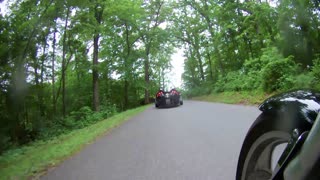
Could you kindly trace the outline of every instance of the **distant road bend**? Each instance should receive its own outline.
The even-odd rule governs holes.
[[[258,108],[254,107],[192,101],[185,101],[184,105],[179,107],[173,108],[157,109],[152,106],[142,113],[115,129],[110,133],[100,138],[94,143],[84,148],[81,152],[70,158],[57,167],[51,170],[45,175],[40,178],[44,180],[55,180],[59,179],[72,180],[133,180],[176,180],[180,179],[193,180],[197,179],[204,180],[231,180],[235,178],[235,174],[238,155],[246,132],[259,113]]]

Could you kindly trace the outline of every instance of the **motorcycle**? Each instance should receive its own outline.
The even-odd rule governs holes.
[[[259,107],[262,112],[253,123],[246,135],[239,156],[236,175],[236,180],[260,180],[269,179],[278,180],[282,179],[293,180],[307,180],[320,179],[320,93],[309,90],[298,90],[276,95],[265,100]]]

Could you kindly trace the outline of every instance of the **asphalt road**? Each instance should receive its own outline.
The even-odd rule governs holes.
[[[88,180],[103,179],[114,180],[177,180],[181,179],[190,180],[230,180],[235,179],[236,166],[239,153],[246,132],[254,120],[260,113],[257,107],[211,103],[192,101],[185,101],[183,106],[174,108],[158,109],[151,107],[144,112],[133,118],[121,126],[110,133],[100,138],[94,143],[86,147],[81,151],[44,175],[40,179]]]

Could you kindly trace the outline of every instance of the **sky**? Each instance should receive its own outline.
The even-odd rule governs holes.
[[[0,14],[4,15],[7,11],[9,9],[6,8],[7,0],[2,0],[4,1],[0,3]]]
[[[184,68],[183,63],[184,65],[183,49],[176,49],[176,53],[174,53],[171,57],[171,63],[172,67],[173,67],[171,72],[168,77],[171,78],[168,80],[170,80],[173,86],[178,88],[181,87],[182,87],[182,81],[181,76],[184,70]]]

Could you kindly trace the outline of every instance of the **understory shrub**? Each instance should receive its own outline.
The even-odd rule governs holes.
[[[276,47],[269,47],[264,49],[262,54],[259,58],[247,59],[240,70],[228,72],[223,75],[219,75],[215,83],[211,82],[211,84],[207,83],[187,91],[189,97],[205,95],[213,90],[215,92],[238,91],[250,91],[248,92],[257,91],[262,91],[268,93],[291,90],[294,89],[311,89],[320,90],[320,54],[313,61],[313,65],[307,68],[304,68],[295,62],[293,56],[283,57]]]
[[[313,87],[314,88],[320,90],[320,82],[319,84],[320,80],[320,55],[316,55],[318,56],[314,59],[313,64],[311,71],[311,73],[310,73],[313,78],[311,81],[312,81],[311,83]]]
[[[51,138],[70,131],[77,129],[83,128],[95,123],[101,120],[106,119],[114,115],[118,112],[116,106],[114,105],[102,105],[101,108],[100,112],[96,112],[92,111],[90,107],[86,106],[83,107],[76,111],[71,112],[70,115],[65,118],[61,118],[56,120],[56,121],[48,123],[44,129],[40,132],[39,139],[46,139]]]
[[[303,73],[298,75],[294,77],[294,82],[293,89],[298,89],[302,88],[303,89],[307,89],[314,88],[312,84],[313,80],[314,82],[314,77],[313,77],[311,72],[305,72],[307,73]]]
[[[290,56],[286,58],[280,58],[276,60],[272,61],[269,62],[262,70],[262,85],[263,89],[267,92],[271,92],[279,90],[287,90],[293,87],[294,83],[294,77],[298,72],[298,67],[293,60],[293,56]]]
[[[286,90],[294,87],[296,80],[295,76],[298,74],[298,66],[293,60],[292,56],[285,58],[281,55],[275,47],[264,48],[262,56],[259,58],[249,59],[244,62],[243,68],[237,71],[228,72],[225,76],[220,76],[215,84],[214,89],[216,92],[231,91],[247,91],[258,90],[262,89],[266,92],[271,92],[281,90]]]
[[[213,84],[212,82],[209,82],[205,83],[199,86],[195,87],[183,92],[183,96],[184,96],[188,98],[197,96],[206,95],[210,94],[213,88]]]
[[[229,72],[226,76],[222,77],[221,76],[217,82],[216,82],[214,90],[215,92],[234,91],[242,91],[259,90],[261,83],[261,79],[259,74],[255,72],[248,72],[246,75],[244,72],[238,71],[232,71],[234,72]]]

